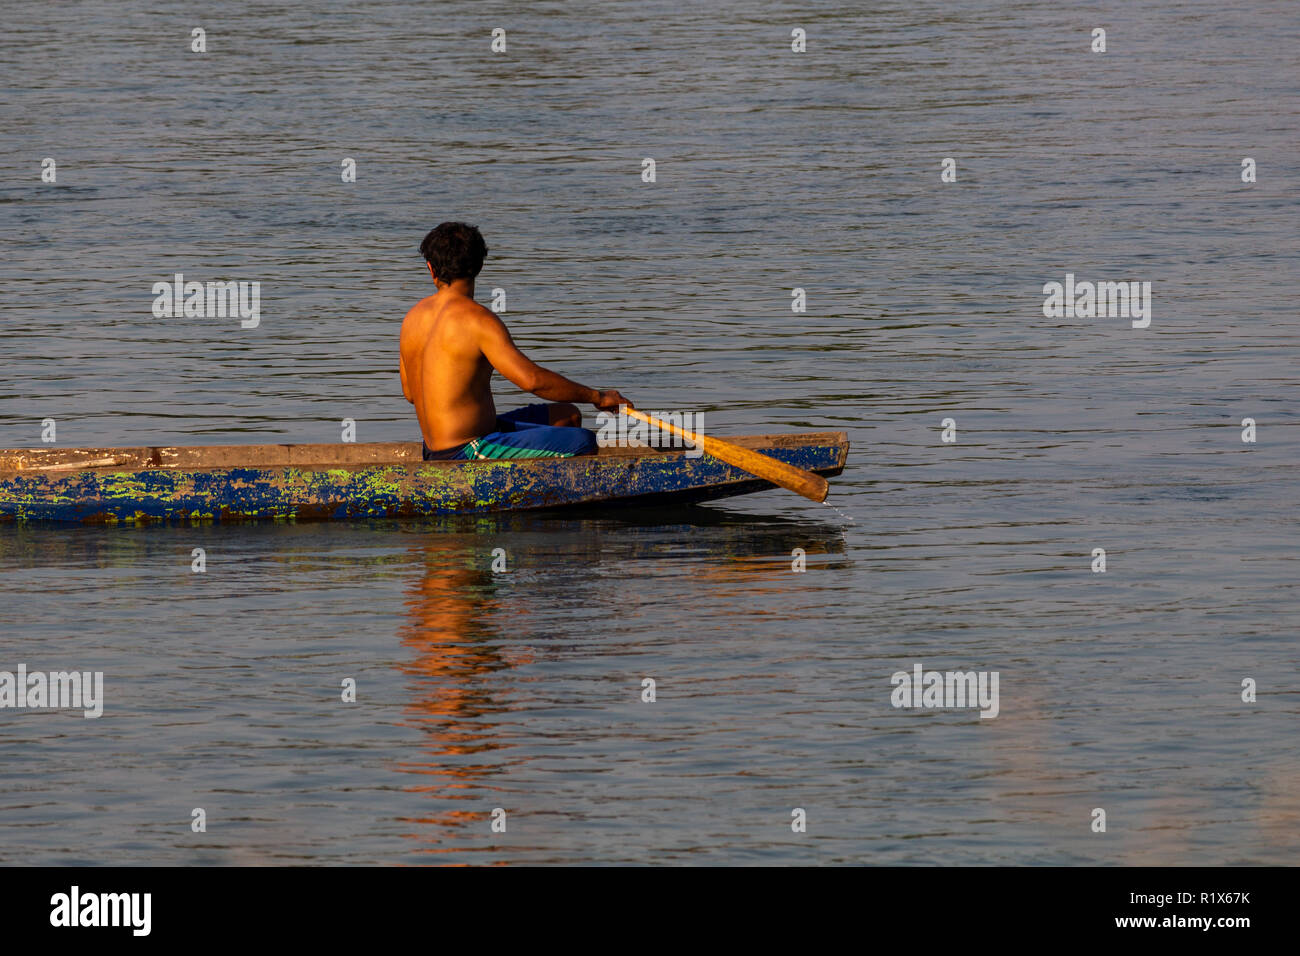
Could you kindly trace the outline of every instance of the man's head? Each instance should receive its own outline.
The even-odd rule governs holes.
[[[459,222],[444,222],[428,233],[420,245],[420,250],[427,263],[434,278],[441,283],[448,284],[458,279],[474,279],[480,271],[488,251],[480,232],[475,226]]]

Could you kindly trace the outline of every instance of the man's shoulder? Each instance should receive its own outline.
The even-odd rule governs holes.
[[[426,297],[418,301],[410,308],[406,314],[406,318],[410,318],[432,313],[435,309],[437,294]]]
[[[423,299],[416,303],[408,310],[403,319],[402,327],[404,332],[410,326],[432,315],[433,311],[432,300],[435,297],[431,296]]]
[[[448,302],[445,306],[443,314],[455,319],[457,325],[469,331],[477,331],[492,326],[501,325],[501,319],[492,311],[471,298],[465,297]]]

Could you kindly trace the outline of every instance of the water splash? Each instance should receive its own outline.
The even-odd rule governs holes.
[[[856,523],[853,518],[833,505],[828,501],[823,501],[822,504],[835,510],[846,522],[855,524]]]

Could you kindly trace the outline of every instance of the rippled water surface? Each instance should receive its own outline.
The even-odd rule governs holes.
[[[36,446],[50,417],[60,446],[336,441],[350,417],[361,441],[412,439],[418,433],[397,381],[396,330],[407,307],[431,290],[416,249],[425,231],[446,218],[477,222],[492,247],[479,292],[502,288],[515,340],[544,364],[652,408],[702,410],[713,434],[844,429],[854,445],[827,509],[778,491],[706,507],[460,520],[240,527],[82,529],[0,526],[0,670],[103,670],[107,701],[97,721],[65,711],[0,710],[0,863],[1292,863],[1300,841],[1296,555],[1300,431],[1297,290],[1299,8],[1293,3],[624,3],[465,4],[453,15],[404,4],[205,4],[201,17],[132,2],[32,9],[6,20],[0,45],[0,447]],[[999,673],[1000,715],[894,709],[889,675],[916,665]],[[151,285],[174,275],[261,282],[261,323],[153,317]],[[1152,282],[1152,320],[1044,318],[1042,285],[1065,277]],[[188,51],[193,28],[206,29],[208,53]],[[1107,53],[1090,52],[1092,28],[1107,29]],[[791,29],[807,30],[807,53],[791,52]],[[939,181],[943,158],[956,158],[957,182]],[[57,161],[57,183],[41,183],[43,158]],[[341,182],[342,158],[356,159],[357,182]],[[507,52],[489,51],[494,27],[506,30]],[[1242,158],[1256,160],[1258,181],[1241,182]],[[526,400],[498,383],[503,407]]]

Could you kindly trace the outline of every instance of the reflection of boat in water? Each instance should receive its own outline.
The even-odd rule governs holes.
[[[767,614],[751,600],[760,593],[810,590],[806,577],[790,573],[790,550],[797,545],[812,556],[843,553],[843,529],[817,521],[739,515],[710,508],[689,507],[621,510],[617,516],[583,517],[549,513],[514,513],[374,523],[375,528],[390,524],[416,540],[403,565],[406,620],[401,628],[404,726],[416,732],[394,768],[411,779],[406,788],[420,795],[425,808],[407,818],[405,834],[418,853],[475,860],[495,846],[489,826],[492,808],[503,807],[509,814],[533,812],[519,796],[530,792],[540,755],[568,740],[564,725],[544,728],[529,716],[554,709],[556,689],[545,675],[564,675],[591,653],[575,649],[575,628],[592,638],[599,658],[600,613],[616,611],[627,622],[642,619],[659,631],[662,590],[643,577],[648,563],[670,570],[675,566],[735,613]],[[317,525],[291,529],[294,535],[329,537],[367,532],[357,526]],[[570,606],[587,612],[563,617],[564,625],[552,609]],[[495,548],[504,555],[505,573],[493,573]],[[628,694],[640,694],[640,685],[633,682]]]
[[[488,461],[422,461],[419,443],[328,444],[13,450],[0,451],[0,519],[105,523],[165,521],[245,521],[269,519],[335,519],[522,511],[602,503],[685,503],[742,495],[774,486],[710,455],[688,457],[686,450],[610,447],[590,456]],[[842,431],[737,437],[729,442],[826,477],[842,473],[849,444]]]

